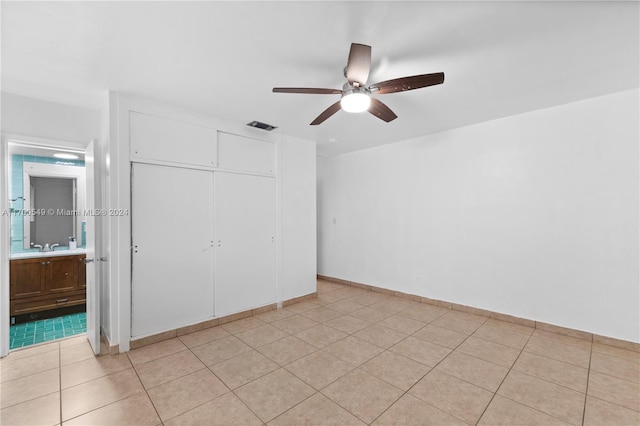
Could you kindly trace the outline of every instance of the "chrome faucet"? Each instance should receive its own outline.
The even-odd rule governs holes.
[[[54,248],[60,246],[60,244],[56,243],[50,245],[49,243],[45,243],[44,248],[42,245],[38,244],[33,244],[32,242],[31,247],[34,248],[38,248],[41,252],[45,252],[54,251]]]

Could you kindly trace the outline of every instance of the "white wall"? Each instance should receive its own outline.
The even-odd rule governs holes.
[[[92,110],[35,99],[25,97],[7,93],[1,93],[2,109],[2,132],[6,134],[22,135],[31,137],[81,143],[84,147],[94,138],[98,138],[100,131],[100,113],[96,110]]]
[[[283,136],[280,146],[279,171],[280,183],[281,239],[279,247],[281,248],[281,274],[278,278],[279,286],[279,300],[287,300],[316,292],[316,163],[315,159],[316,147],[314,142],[287,136]]]
[[[318,160],[318,273],[330,276],[485,309],[640,343],[639,236],[639,93],[636,89],[493,121],[367,150]]]

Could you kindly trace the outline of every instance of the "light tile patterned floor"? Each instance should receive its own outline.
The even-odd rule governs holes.
[[[15,325],[10,327],[10,349],[14,349],[72,336],[86,332],[86,313],[82,312],[48,319],[33,321]]]
[[[0,423],[4,425],[32,424],[195,425],[291,425],[314,424],[357,425],[361,424],[506,425],[640,425],[640,353],[633,352],[496,320],[321,281],[318,283],[319,298],[113,356],[94,357],[83,336],[14,352],[0,362]]]

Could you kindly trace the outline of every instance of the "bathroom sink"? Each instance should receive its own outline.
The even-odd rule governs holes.
[[[45,257],[62,256],[83,254],[87,253],[85,248],[78,248],[71,250],[65,247],[58,247],[53,251],[42,252],[38,251],[15,253],[11,254],[10,259],[17,259],[34,258]]]

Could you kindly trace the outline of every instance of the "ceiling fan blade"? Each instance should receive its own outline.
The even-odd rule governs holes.
[[[371,60],[371,46],[356,43],[352,43],[348,59],[346,70],[346,76],[350,84],[357,83],[361,88],[365,85],[369,75]]]
[[[389,107],[379,100],[372,97],[371,100],[371,104],[368,111],[375,116],[386,122],[389,122],[397,118],[397,116]]]
[[[340,101],[337,102],[333,104],[319,115],[314,121],[309,124],[311,125],[318,125],[320,124],[333,115],[338,111],[341,109]]]
[[[335,89],[315,88],[304,88],[282,87],[277,87],[273,88],[273,93],[282,93],[305,94],[342,94],[342,90]]]
[[[369,87],[372,92],[378,94],[383,94],[399,92],[411,90],[434,85],[441,84],[444,82],[444,72],[438,72],[440,73],[425,74],[389,80],[374,84]]]

